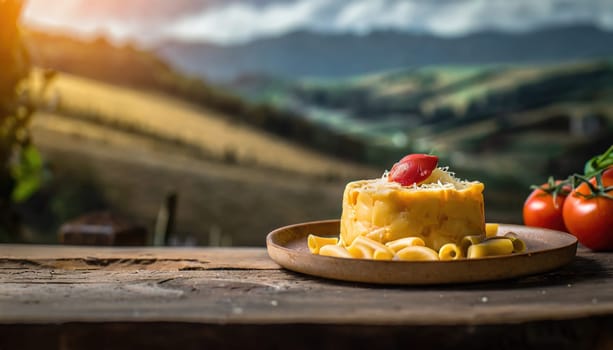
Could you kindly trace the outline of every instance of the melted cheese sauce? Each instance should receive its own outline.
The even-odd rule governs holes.
[[[428,247],[437,250],[446,243],[459,243],[465,235],[481,235],[485,233],[484,207],[482,194],[484,187],[482,183],[474,181],[461,181],[445,169],[437,168],[428,178],[421,183],[411,186],[403,186],[398,183],[388,181],[386,174],[378,179],[354,181],[347,184],[343,197],[343,212],[341,218],[341,243],[347,246],[358,236],[366,236],[379,242],[384,243],[405,237],[421,237]]]

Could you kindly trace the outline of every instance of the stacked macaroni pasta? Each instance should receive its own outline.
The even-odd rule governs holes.
[[[484,185],[477,181],[460,181],[444,168],[436,168],[426,180],[411,186],[405,186],[387,179],[385,174],[381,179],[353,181],[347,184],[343,197],[343,210],[341,218],[339,237],[322,237],[315,235],[308,235],[308,247],[313,254],[338,257],[381,260],[454,260],[517,253],[525,250],[525,243],[515,234],[497,235],[498,224],[485,224],[483,198]]]

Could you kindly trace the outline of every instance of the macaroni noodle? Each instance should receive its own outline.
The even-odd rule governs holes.
[[[515,233],[510,232],[502,236],[487,237],[478,235],[468,235],[463,238],[460,245],[449,243],[445,244],[437,251],[425,246],[424,240],[419,237],[405,237],[388,242],[384,244],[365,235],[356,237],[350,246],[344,247],[336,237],[321,237],[312,234],[308,235],[308,247],[311,253],[316,254],[335,257],[380,260],[425,261],[470,259],[524,252],[526,248],[525,242]],[[496,224],[496,232],[498,228]]]
[[[441,260],[457,260],[462,258],[463,254],[460,248],[456,244],[452,243],[447,243],[441,247],[438,253],[440,261]]]
[[[425,242],[421,238],[417,237],[404,237],[406,238],[401,238],[393,241],[387,242],[385,245],[390,248],[395,252],[397,252],[402,249],[409,246],[425,246]]]
[[[321,247],[331,244],[332,245],[336,245],[338,242],[338,238],[334,237],[322,237],[310,234],[308,237],[307,241],[309,249],[313,254],[318,254]]]
[[[423,246],[409,246],[404,248],[396,253],[396,260],[411,260],[415,261],[426,260],[439,260],[439,256],[437,252],[430,248]]]
[[[498,255],[502,255],[511,254],[513,251],[513,244],[510,239],[502,238],[500,239],[492,239],[484,241],[480,243],[469,246],[467,252],[467,258],[475,258]]]

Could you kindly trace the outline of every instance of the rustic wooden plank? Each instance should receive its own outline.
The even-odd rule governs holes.
[[[161,249],[5,246],[0,246],[0,324],[37,324],[81,322],[168,322],[220,325],[316,324],[400,326],[487,325],[539,322],[545,320],[576,320],[603,317],[607,319],[613,318],[613,253],[593,253],[581,247],[574,263],[559,270],[541,275],[501,282],[446,286],[407,287],[399,286],[380,286],[330,281],[286,271],[268,259],[265,250],[260,248],[219,248]]]
[[[243,248],[201,249],[161,249],[0,246],[0,349],[61,349],[84,348],[92,349],[169,348],[277,348],[290,346],[294,349],[320,348],[327,349],[366,347],[454,348],[489,349],[493,346],[502,349],[531,348],[582,349],[610,349],[613,344],[613,301],[612,296],[613,254],[596,254],[581,248],[574,264],[551,273],[508,281],[467,285],[419,287],[377,286],[329,281],[285,271],[268,259],[264,249]]]
[[[487,350],[547,349],[566,350],[608,350],[613,348],[613,338],[610,331],[613,327],[613,319],[589,318],[556,322],[534,322],[496,326],[420,326],[416,327],[396,326],[296,324],[270,325],[218,325],[187,323],[74,323],[59,325],[0,325],[0,348],[5,349],[147,349],[179,349],[183,350],[198,349],[320,349],[324,350],[353,349],[456,349]]]
[[[93,269],[122,270],[142,269],[147,270],[168,270],[172,271],[227,268],[238,269],[279,269],[278,265],[268,258],[265,250],[258,248],[190,248],[111,247],[68,246],[20,245],[0,245],[0,269],[6,269],[10,267],[53,268],[65,270],[89,270]]]

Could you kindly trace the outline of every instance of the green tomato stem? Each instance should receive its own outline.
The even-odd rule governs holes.
[[[598,197],[603,197],[608,199],[613,200],[613,196],[608,194],[609,191],[613,190],[613,186],[605,187],[601,177],[606,169],[601,169],[594,174],[596,182],[596,186],[590,182],[588,177],[577,174],[572,176],[573,189],[576,189],[580,183],[585,183],[588,187],[591,193],[585,194],[575,191],[574,193],[578,196],[584,197],[586,199],[590,199]]]
[[[603,154],[595,156],[588,161],[585,165],[584,170],[584,174],[589,177],[593,176],[599,171],[607,168],[613,164],[613,144]]]

